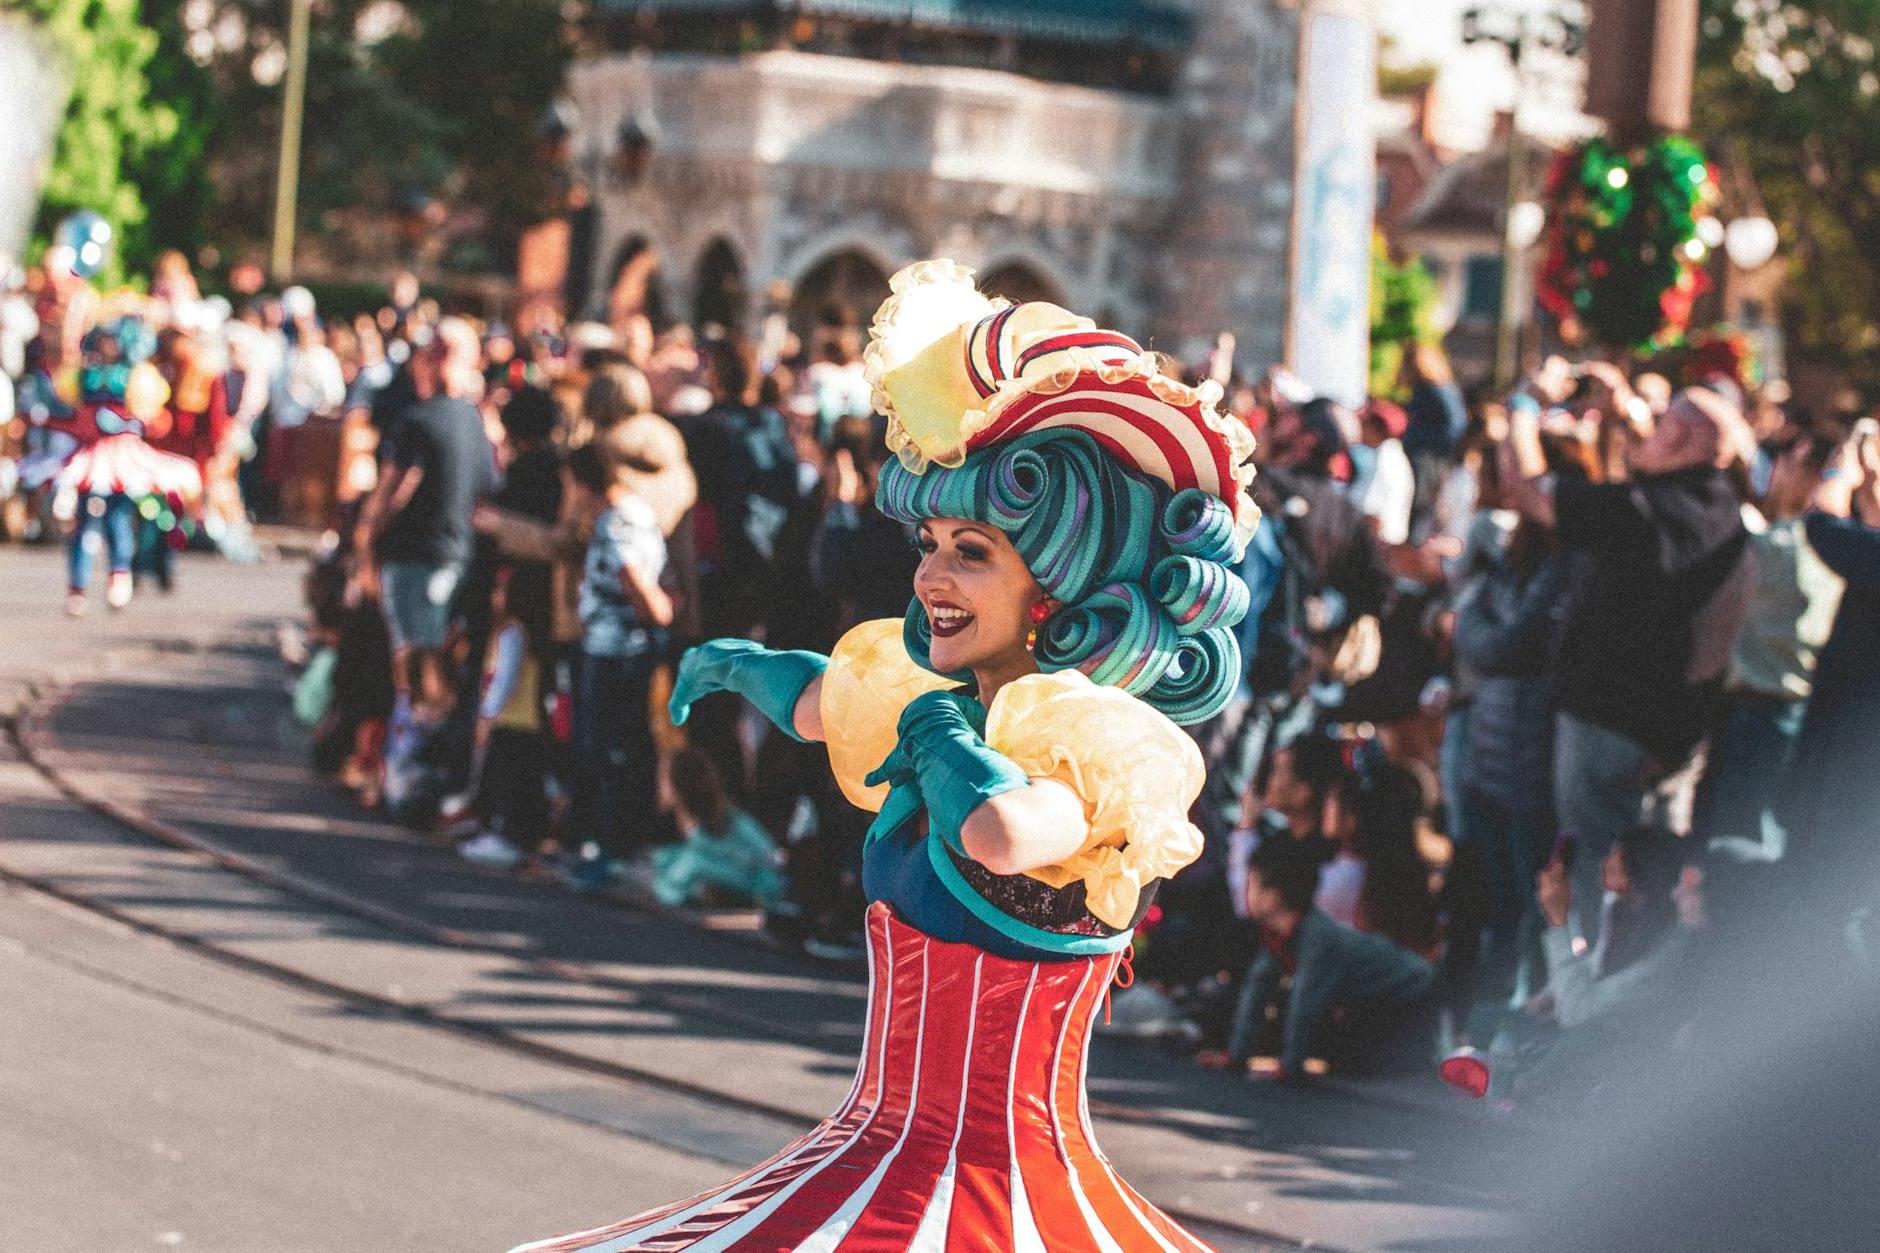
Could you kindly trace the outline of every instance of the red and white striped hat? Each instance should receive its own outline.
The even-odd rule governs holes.
[[[892,294],[875,316],[865,362],[877,409],[889,419],[888,443],[908,469],[919,474],[930,465],[957,466],[973,451],[1038,429],[1082,429],[1118,460],[1178,491],[1197,487],[1235,508],[1237,536],[1244,546],[1259,518],[1246,490],[1252,478],[1253,435],[1239,419],[1219,411],[1220,387],[1211,380],[1193,388],[1161,373],[1159,360],[1128,337],[1044,301],[1012,305],[977,292],[968,270],[942,258],[907,266],[891,279]]]

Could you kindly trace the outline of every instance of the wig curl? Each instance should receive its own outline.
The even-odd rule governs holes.
[[[884,514],[909,524],[927,518],[960,518],[998,527],[1010,540],[1042,588],[1062,606],[1039,630],[1034,657],[1044,672],[1077,668],[1096,683],[1123,688],[1182,725],[1202,721],[1221,709],[1240,681],[1241,659],[1234,628],[1249,609],[1249,588],[1226,564],[1235,555],[1235,513],[1220,499],[1194,488],[1178,492],[1119,463],[1082,430],[1036,431],[973,453],[958,467],[930,466],[918,475],[892,460],[881,471],[876,502]],[[931,627],[924,608],[917,598],[910,604],[903,634],[910,656],[930,670]]]

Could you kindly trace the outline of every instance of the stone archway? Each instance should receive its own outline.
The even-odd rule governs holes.
[[[793,287],[787,313],[790,328],[806,339],[821,327],[865,328],[874,312],[889,294],[888,273],[868,254],[853,248],[834,251],[807,269]]]
[[[999,262],[976,277],[977,286],[986,294],[1005,298],[1016,304],[1031,301],[1044,301],[1062,306],[1067,301],[1063,286],[1037,266],[1021,260]]]
[[[700,255],[694,271],[691,314],[694,325],[702,329],[714,324],[733,334],[740,331],[748,310],[748,291],[743,263],[735,246],[727,239],[721,236],[713,239]]]
[[[615,252],[608,274],[605,315],[608,325],[617,326],[637,314],[644,314],[656,328],[663,328],[669,321],[665,304],[663,280],[658,249],[644,236],[635,234],[623,241]]]

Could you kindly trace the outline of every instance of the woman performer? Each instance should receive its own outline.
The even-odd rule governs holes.
[[[76,617],[86,611],[95,532],[101,535],[108,566],[106,605],[117,611],[131,601],[136,519],[142,502],[154,497],[156,513],[170,500],[193,501],[201,495],[201,478],[193,461],[156,450],[146,439],[167,432],[170,389],[161,372],[147,360],[155,349],[155,338],[141,319],[127,315],[96,328],[86,336],[85,359],[76,376],[78,411],[71,425],[80,447],[56,478],[55,515],[75,523],[69,543],[67,613]]]
[[[1246,492],[1251,435],[1214,409],[1218,387],[1192,389],[1158,374],[1157,361],[1131,341],[1049,304],[990,301],[948,260],[903,269],[873,324],[866,366],[898,460],[884,468],[876,497],[883,512],[918,527],[922,556],[906,618],[866,622],[846,634],[831,656],[767,650],[748,640],[713,640],[686,654],[671,699],[675,723],[707,692],[736,691],[798,740],[824,740],[844,794],[876,814],[863,855],[871,988],[864,1052],[848,1100],[813,1131],[722,1189],[606,1227],[525,1246],[526,1253],[645,1250],[1112,1250],[1183,1253],[1206,1248],[1122,1181],[1093,1142],[1082,1079],[1094,1016],[1160,883],[1198,855],[1202,836],[1186,817],[1204,776],[1198,748],[1177,726],[1212,715],[1240,680],[1234,625],[1247,610],[1247,587],[1230,573],[1258,518]]]

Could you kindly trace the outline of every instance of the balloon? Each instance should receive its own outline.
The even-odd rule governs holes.
[[[88,279],[96,275],[107,262],[113,237],[113,228],[101,215],[91,210],[80,210],[65,217],[54,230],[52,245],[52,254],[57,264],[61,265],[79,278]]]
[[[1779,233],[1774,223],[1762,216],[1752,216],[1733,220],[1725,230],[1725,246],[1730,259],[1739,267],[1747,270],[1758,268],[1773,257],[1780,243]]]
[[[155,366],[147,362],[142,362],[132,367],[125,389],[125,407],[133,418],[148,424],[162,411],[170,396],[169,385]]]

